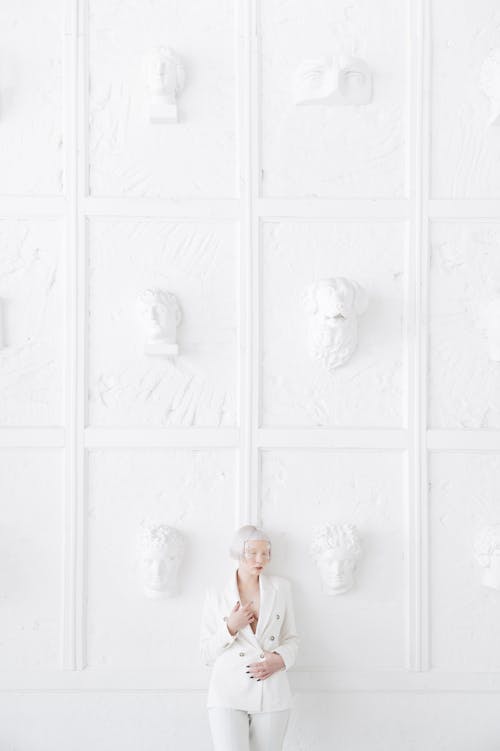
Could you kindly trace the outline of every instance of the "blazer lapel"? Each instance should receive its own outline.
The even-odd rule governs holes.
[[[240,631],[240,636],[244,637],[253,644],[261,648],[259,640],[269,620],[273,610],[276,596],[276,591],[268,576],[261,573],[259,577],[260,602],[259,609],[259,617],[255,634],[249,624]],[[240,598],[237,582],[237,569],[231,576],[226,587],[226,597],[230,612],[236,603]]]

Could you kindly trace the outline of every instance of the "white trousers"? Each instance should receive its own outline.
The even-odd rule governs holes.
[[[288,723],[290,711],[289,709],[267,712],[250,713],[244,710],[221,707],[209,707],[208,711],[214,751],[281,751]]]

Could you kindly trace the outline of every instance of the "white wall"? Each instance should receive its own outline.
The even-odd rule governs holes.
[[[5,347],[0,350],[0,748],[4,751],[144,751],[210,749],[204,698],[209,674],[198,657],[198,629],[204,587],[228,573],[225,546],[235,524],[260,521],[276,541],[271,571],[292,579],[303,648],[291,677],[297,700],[286,742],[286,751],[497,751],[500,740],[500,594],[482,587],[472,554],[473,535],[484,523],[500,523],[500,371],[470,319],[470,303],[485,294],[488,280],[500,280],[500,127],[488,127],[489,105],[477,82],[483,58],[500,43],[500,12],[496,0],[160,0],[13,0],[0,6],[0,297]],[[359,346],[351,362],[329,375],[307,357],[307,320],[300,305],[300,292],[312,280],[333,274],[353,277],[368,289],[371,305],[360,323]],[[361,107],[295,107],[290,90],[291,75],[301,60],[327,55],[339,46],[366,59],[374,73],[374,101]],[[135,557],[136,529],[148,516],[173,524],[188,540],[178,598],[149,601],[142,594]],[[357,523],[365,545],[355,591],[341,597],[326,597],[307,551],[314,525],[326,520]],[[182,55],[188,76],[177,125],[151,125],[141,62],[145,51],[169,43]],[[176,361],[146,357],[134,310],[136,297],[150,285],[174,291],[184,309]]]

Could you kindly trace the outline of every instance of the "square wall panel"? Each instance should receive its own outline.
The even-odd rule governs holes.
[[[429,295],[430,321],[429,370],[430,426],[434,428],[458,429],[500,428],[500,361],[491,358],[500,356],[489,348],[495,343],[495,314],[486,315],[488,302],[497,298],[500,287],[500,223],[469,222],[471,223],[435,223],[431,228],[430,291]]]
[[[483,570],[475,559],[475,536],[486,526],[500,523],[498,492],[500,485],[500,453],[459,453],[432,453],[430,464],[430,579],[431,601],[431,667],[446,671],[473,672],[500,672],[500,643],[498,637],[498,625],[500,621],[500,591],[482,584]]]
[[[233,426],[237,423],[236,404],[238,356],[239,286],[238,235],[236,225],[229,222],[174,222],[140,219],[96,219],[91,222],[89,236],[89,420],[91,425],[112,426]],[[175,294],[183,316],[177,328],[178,356],[145,355],[148,326],[140,318],[137,303],[139,296],[151,287]]]
[[[301,666],[348,670],[400,669],[405,665],[405,557],[406,553],[404,459],[400,452],[308,450],[273,450],[262,453],[262,524],[273,540],[272,573],[289,577],[293,586],[296,615],[301,643],[298,662]],[[362,553],[357,565],[354,588],[342,594],[329,596],[323,590],[321,577],[309,550],[317,528],[324,523],[347,523],[356,525],[361,539]]]
[[[34,219],[0,219],[0,426],[46,426],[63,424],[63,386],[65,319],[65,283],[66,265],[61,251],[62,227],[58,220]]]
[[[62,457],[60,451],[38,448],[36,450],[16,449],[0,450],[0,497],[2,505],[2,516],[0,524],[0,548],[2,552],[2,565],[0,571],[0,583],[2,614],[0,621],[0,662],[3,670],[56,669],[59,665],[62,572],[61,574],[63,517],[62,502]]]
[[[436,198],[491,198],[500,196],[500,135],[498,127],[490,124],[493,113],[500,114],[498,92],[500,57],[500,10],[497,0],[478,0],[474,2],[441,2],[435,0],[429,4],[432,8],[431,91],[431,195]],[[497,101],[490,104],[490,94]]]
[[[231,567],[228,550],[233,530],[236,494],[236,473],[237,453],[230,450],[138,450],[97,450],[89,455],[88,520],[88,666],[97,668],[198,669],[203,667],[198,651],[201,618],[206,588],[226,581]],[[178,596],[162,599],[151,599],[144,594],[139,537],[142,522],[171,525],[184,536],[185,551],[180,567]],[[188,649],[179,649],[180,644],[190,644]]]
[[[0,120],[0,195],[59,195],[63,189],[63,38],[65,4],[59,0],[20,0],[14,3],[0,2],[0,61],[1,83]]]
[[[90,194],[98,196],[138,196],[180,198],[223,198],[236,196],[236,114],[236,47],[235,4],[230,0],[185,0],[173,3],[116,2],[112,0],[90,0],[89,35],[89,163]],[[169,45],[179,56],[185,69],[185,87],[178,97],[179,122],[170,123],[150,123],[150,94],[145,58],[154,48]]]
[[[403,395],[406,389],[405,341],[406,231],[404,224],[393,222],[374,222],[286,221],[265,222],[262,233],[262,395],[263,425],[271,426],[401,427],[406,419],[403,409]],[[346,277],[362,284],[369,296],[368,308],[358,319],[358,342],[352,358],[329,373],[323,363],[309,356],[309,316],[302,304],[304,289],[317,280],[339,276]]]
[[[362,0],[356,3],[325,0],[261,0],[262,136],[262,194],[267,197],[397,198],[407,195],[407,110],[408,70],[407,66],[408,30],[407,3],[400,0]],[[340,53],[364,59],[373,74],[373,98],[369,104],[332,106],[322,102],[306,105],[295,105],[292,84],[296,69],[305,61],[319,61],[323,58],[336,58]],[[329,73],[328,65],[319,67],[316,80],[326,79]]]

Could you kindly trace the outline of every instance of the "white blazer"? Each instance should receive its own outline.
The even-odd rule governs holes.
[[[228,617],[239,598],[236,568],[222,591],[211,588],[207,590],[203,611],[200,644],[200,652],[205,665],[213,668],[210,679],[206,707],[228,707],[254,712],[263,712],[287,709],[294,704],[286,672],[294,665],[299,641],[296,630],[290,583],[286,578],[261,573],[259,577],[260,599],[259,616],[255,635],[249,624],[232,637],[223,618]],[[264,650],[279,652],[285,663],[285,668],[260,681],[247,675],[247,665],[265,659]]]

